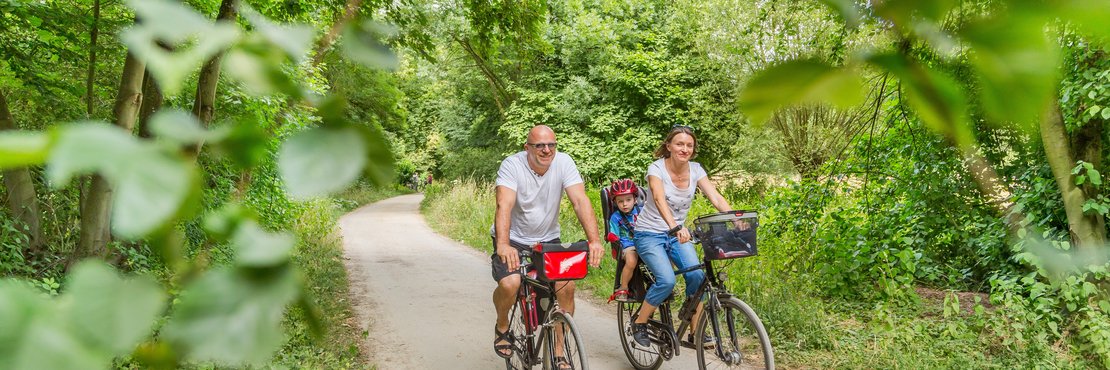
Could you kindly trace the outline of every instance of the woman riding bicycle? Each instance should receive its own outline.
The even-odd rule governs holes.
[[[632,326],[634,342],[643,347],[651,345],[646,324],[656,309],[672,292],[676,279],[671,262],[680,270],[699,264],[699,260],[694,250],[690,232],[682,226],[693,201],[696,186],[715,208],[722,212],[731,210],[731,206],[717,190],[699,163],[690,161],[697,155],[697,140],[691,127],[678,125],[672,128],[654,154],[657,159],[648,166],[646,178],[648,185],[646,193],[648,199],[638,217],[634,242],[641,259],[655,277],[655,281],[647,291],[644,302]],[[699,299],[702,297],[691,297],[705,280],[704,270],[698,269],[684,273],[687,299]],[[692,322],[696,322],[702,310],[700,304]],[[668,231],[680,227],[673,237],[668,235]],[[711,343],[712,338],[705,338],[704,343]]]

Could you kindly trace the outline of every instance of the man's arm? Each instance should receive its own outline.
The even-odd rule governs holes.
[[[496,206],[494,223],[495,237],[496,241],[495,252],[507,266],[510,272],[519,269],[519,254],[511,245],[509,241],[509,231],[511,211],[515,204],[516,195],[515,191],[505,186],[496,186]]]
[[[566,193],[573,207],[585,234],[589,245],[589,262],[591,266],[598,267],[603,253],[603,248],[599,238],[599,234],[597,223],[592,205],[585,192],[584,184],[579,183],[565,188]]]

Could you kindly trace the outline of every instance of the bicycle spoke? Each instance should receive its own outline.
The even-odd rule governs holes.
[[[773,351],[766,333],[757,316],[747,305],[735,298],[720,301],[720,307],[708,310],[695,335],[698,338],[708,331],[716,337],[717,342],[715,350],[697,350],[699,365],[705,369],[774,369]]]

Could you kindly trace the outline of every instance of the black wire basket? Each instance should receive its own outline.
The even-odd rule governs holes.
[[[702,246],[706,258],[712,260],[718,260],[748,257],[758,255],[757,244],[758,213],[753,211],[729,211],[701,216],[694,220],[693,236],[697,238]]]

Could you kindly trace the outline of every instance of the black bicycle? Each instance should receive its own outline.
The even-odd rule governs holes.
[[[559,370],[572,369],[588,369],[586,350],[570,314],[561,309],[555,297],[558,282],[585,278],[588,252],[588,244],[584,241],[574,243],[554,244],[536,244],[533,249],[520,251],[520,268],[522,279],[516,302],[509,315],[513,355],[505,360],[507,369],[528,369],[541,364],[543,369]]]
[[[704,216],[695,220],[695,229],[691,232],[695,243],[701,244],[704,254],[702,264],[675,271],[676,275],[703,268],[706,273],[706,281],[697,291],[694,297],[707,296],[698,322],[693,322],[699,304],[699,300],[686,300],[679,309],[677,316],[677,330],[671,308],[675,297],[673,293],[661,304],[649,320],[647,329],[651,344],[645,348],[633,340],[631,324],[639,314],[645,288],[641,287],[639,294],[633,293],[634,302],[618,302],[618,323],[622,346],[630,363],[637,369],[658,369],[664,361],[679,355],[681,347],[693,348],[696,353],[700,369],[774,369],[773,350],[767,333],[755,311],[726,289],[727,274],[714,268],[715,261],[756,255],[755,235],[758,219],[755,212],[733,211]],[[642,262],[638,265],[638,276],[632,279],[642,279],[644,286],[650,286],[655,278]],[[693,324],[692,341],[679,339],[689,332]],[[667,234],[672,235],[678,231],[677,227]]]

